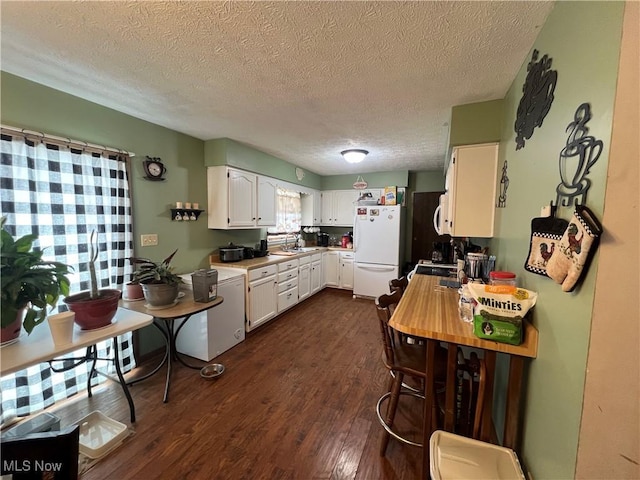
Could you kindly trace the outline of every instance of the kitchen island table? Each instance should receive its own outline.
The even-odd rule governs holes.
[[[433,379],[435,351],[439,342],[448,342],[447,380],[446,387],[444,430],[453,431],[455,421],[457,345],[483,349],[487,373],[480,439],[484,441],[491,441],[492,405],[496,358],[496,353],[500,352],[509,356],[509,373],[505,413],[503,445],[518,452],[521,387],[523,376],[525,358],[535,358],[537,354],[538,332],[528,321],[523,322],[523,343],[517,346],[478,338],[473,334],[473,325],[461,320],[458,311],[458,297],[457,289],[442,286],[440,281],[448,278],[426,275],[414,275],[411,280],[389,323],[392,328],[414,337],[420,337],[426,340],[427,379]],[[429,458],[429,439],[436,427],[431,423],[434,394],[434,384],[429,380],[426,384],[426,392],[424,406],[422,478],[429,478],[430,467]]]
[[[223,297],[217,296],[214,300],[204,303],[193,301],[193,292],[187,289],[174,305],[166,308],[150,307],[142,301],[121,301],[121,306],[126,309],[147,314],[153,316],[153,325],[158,329],[165,339],[166,347],[164,356],[160,363],[149,373],[141,377],[130,380],[127,384],[132,385],[148,378],[159,371],[166,362],[167,369],[163,402],[167,403],[168,399],[173,360],[177,360],[184,365],[193,369],[199,369],[203,366],[196,366],[188,364],[181,358],[176,348],[176,339],[182,327],[192,315],[209,309],[219,305],[223,302]],[[183,320],[176,329],[174,323],[181,318]]]

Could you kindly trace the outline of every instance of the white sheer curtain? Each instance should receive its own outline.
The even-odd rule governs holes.
[[[299,192],[278,188],[277,191],[277,200],[278,198],[276,217],[276,227],[268,227],[268,233],[273,234],[299,232],[301,225],[302,212],[301,201],[301,196]]]
[[[97,269],[101,288],[120,288],[127,279],[131,269],[127,258],[133,255],[132,221],[126,157],[70,149],[64,146],[29,140],[19,135],[9,135],[3,131],[1,140],[0,177],[0,214],[7,217],[6,229],[16,238],[31,233],[39,235],[35,246],[44,250],[44,258],[54,260],[71,265],[75,271],[69,276],[72,293],[89,289],[88,249],[90,232],[95,229],[98,233],[100,252]],[[0,383],[2,423],[13,416],[25,416],[85,389],[90,365],[85,363],[63,373],[54,373],[47,362],[1,378]],[[132,352],[131,333],[120,338],[120,356],[123,372],[129,371],[135,366]],[[111,357],[111,341],[98,345],[99,357]],[[73,361],[54,363],[56,369],[64,365],[71,366]],[[91,380],[93,385],[104,380],[100,375]],[[83,350],[68,357],[85,355]],[[45,324],[35,328],[48,328]],[[58,308],[66,309],[61,302]]]

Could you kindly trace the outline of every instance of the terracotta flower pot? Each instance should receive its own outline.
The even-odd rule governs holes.
[[[126,283],[123,298],[125,300],[138,300],[144,298],[142,286],[138,283]]]
[[[99,291],[99,298],[95,299],[90,299],[90,292],[86,291],[66,297],[63,301],[75,315],[74,321],[83,330],[90,330],[104,327],[110,325],[112,320],[116,313],[121,292],[114,289],[103,289]]]
[[[22,323],[25,313],[26,307],[25,307],[17,311],[16,317],[14,321],[5,327],[0,329],[0,343],[4,344],[5,343],[13,340],[19,337],[22,327]]]

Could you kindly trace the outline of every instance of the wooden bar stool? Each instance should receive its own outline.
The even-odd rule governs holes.
[[[397,279],[393,279],[389,281],[389,288],[391,293],[393,293],[397,290],[400,290],[403,294],[406,289],[408,285],[408,280],[406,276],[403,276]]]
[[[401,290],[397,290],[389,295],[382,295],[375,300],[383,346],[383,362],[385,366],[392,374],[387,392],[381,396],[377,403],[376,410],[379,421],[385,430],[380,449],[380,454],[384,456],[391,436],[406,444],[421,447],[424,445],[405,438],[393,431],[393,424],[397,408],[401,395],[406,395],[425,399],[424,394],[426,382],[426,357],[425,350],[423,345],[405,343],[400,338],[398,332],[391,328],[388,323],[394,306],[400,301],[402,294]],[[446,370],[447,350],[440,346],[436,353],[436,370],[435,381],[443,385],[446,378]],[[409,376],[417,379],[422,388],[418,391],[409,391],[402,389],[404,376]],[[386,417],[383,417],[382,408],[383,404],[387,399],[389,400],[386,412]],[[437,400],[434,404],[433,415],[437,417]]]

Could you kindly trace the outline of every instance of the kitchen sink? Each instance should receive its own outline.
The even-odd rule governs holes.
[[[304,253],[319,250],[319,247],[292,247],[288,248],[283,248],[278,251],[271,252],[272,255],[294,255],[300,253]]]

